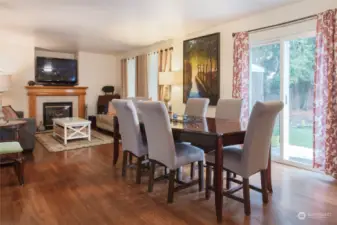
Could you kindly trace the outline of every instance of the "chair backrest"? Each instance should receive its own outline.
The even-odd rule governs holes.
[[[206,115],[209,103],[210,102],[208,98],[189,98],[186,103],[185,114],[185,115],[199,117],[205,117]]]
[[[133,100],[117,99],[113,99],[112,103],[116,110],[117,115],[119,124],[119,128],[122,140],[122,146],[123,150],[127,150],[131,152],[137,156],[141,156],[147,153],[146,147],[143,142],[142,139],[139,122],[136,109],[132,101]]]
[[[245,171],[245,175],[250,175],[260,170],[267,168],[268,164],[269,151],[270,147],[272,134],[276,118],[278,114],[283,108],[283,103],[279,101],[271,101],[269,102],[256,102],[253,108],[252,112],[250,116],[245,138],[243,147],[243,151],[242,165]]]
[[[173,138],[172,131],[170,124],[170,119],[166,108],[163,102],[155,101],[146,101],[142,102],[139,102],[138,105],[143,121],[147,138],[148,149],[149,153],[149,159],[155,160],[165,165],[169,168],[174,168],[175,164],[176,157],[175,146]]]
[[[219,99],[217,103],[216,109],[215,118],[222,119],[238,120],[240,119],[241,109],[242,99]]]

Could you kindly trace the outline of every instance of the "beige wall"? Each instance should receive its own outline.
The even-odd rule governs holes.
[[[85,52],[78,52],[78,62],[79,84],[81,86],[85,86],[89,87],[87,91],[86,103],[88,104],[88,115],[92,115],[96,114],[96,107],[98,95],[103,94],[101,91],[101,88],[106,85],[114,85],[119,84],[119,76],[117,76],[116,57],[113,55],[100,54]]]
[[[221,98],[231,98],[232,94],[232,81],[233,49],[233,42],[232,33],[235,32],[248,30],[283,22],[319,13],[332,8],[337,8],[337,0],[308,0],[271,10],[238,20],[225,23],[215,27],[177,39],[168,41],[166,44],[174,47],[172,59],[172,70],[182,70],[183,64],[183,40],[192,38],[217,32],[221,32],[220,51],[220,58],[221,62],[220,69],[220,86]],[[174,86],[172,92],[172,99],[173,111],[183,114],[185,106],[182,102],[182,86]],[[120,55],[120,57],[131,56],[135,54],[139,54],[151,51],[158,46],[150,46],[149,48],[132,51]],[[214,107],[210,107],[208,113],[209,116],[214,116]],[[161,45],[165,45],[165,43],[161,43]]]
[[[15,109],[26,112],[24,113],[27,115],[28,108],[28,104],[25,87],[29,80],[34,80],[34,75],[35,71],[34,64],[34,47],[32,39],[24,38],[14,34],[2,31],[0,31],[0,66],[3,70],[12,74],[12,84],[10,90],[4,94],[3,99],[3,105],[12,105]]]

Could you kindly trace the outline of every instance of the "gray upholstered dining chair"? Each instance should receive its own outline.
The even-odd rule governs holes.
[[[141,134],[140,126],[136,108],[132,100],[115,99],[111,101],[114,107],[115,107],[120,129],[121,138],[122,142],[123,156],[122,176],[124,177],[126,173],[127,159],[127,154],[137,157],[137,170],[136,183],[140,184],[141,180],[141,170],[142,162],[145,158],[148,153],[147,145],[143,141]]]
[[[173,203],[173,193],[179,189],[190,186],[196,182],[194,181],[178,187],[174,187],[175,176],[176,170],[180,167],[193,162],[198,162],[199,172],[199,177],[198,181],[199,185],[199,191],[203,190],[203,166],[204,154],[203,150],[190,144],[180,143],[175,143],[173,137],[172,130],[170,124],[170,119],[166,108],[163,102],[146,101],[137,103],[143,119],[147,139],[149,154],[148,156],[151,164],[151,167],[148,191],[152,192],[153,189],[155,164],[163,165],[170,170],[169,177],[168,203]]]
[[[186,103],[185,114],[185,115],[199,117],[205,117],[207,112],[208,107],[210,100],[207,98],[189,98]]]
[[[273,101],[271,102],[257,102],[254,106],[249,121],[245,137],[243,146],[233,146],[225,147],[223,153],[223,167],[224,169],[235,173],[239,175],[243,178],[243,182],[232,178],[228,180],[241,184],[241,186],[232,188],[222,193],[224,196],[238,200],[244,203],[245,214],[249,216],[251,211],[250,206],[250,188],[261,192],[263,197],[263,202],[268,204],[267,183],[266,185],[267,175],[268,160],[270,152],[270,148],[272,133],[276,118],[278,114],[283,108],[283,103],[279,101]],[[214,151],[206,155],[206,198],[209,198],[209,193],[211,185],[210,178],[211,168],[215,163],[215,153]],[[258,172],[260,172],[261,178],[261,189],[253,186],[249,184],[249,177]],[[232,195],[235,192],[241,189],[243,187],[243,199]]]
[[[222,119],[240,120],[241,111],[242,99],[219,99],[217,103],[216,109],[215,118]]]

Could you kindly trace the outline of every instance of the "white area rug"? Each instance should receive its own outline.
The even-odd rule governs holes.
[[[51,132],[40,133],[35,135],[38,141],[50,152],[55,152],[71,150],[76,149],[89,147],[106,144],[113,143],[113,139],[112,135],[110,136],[100,133],[92,129],[91,134],[91,142],[86,139],[69,140],[67,145],[64,145],[62,140],[58,138],[54,138]]]

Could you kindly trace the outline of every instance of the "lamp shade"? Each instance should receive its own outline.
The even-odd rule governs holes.
[[[171,71],[173,72],[159,72],[159,85],[177,85],[182,84],[182,74],[180,72],[176,71]]]
[[[0,92],[5,92],[9,90],[11,82],[11,75],[3,74],[0,73]]]

